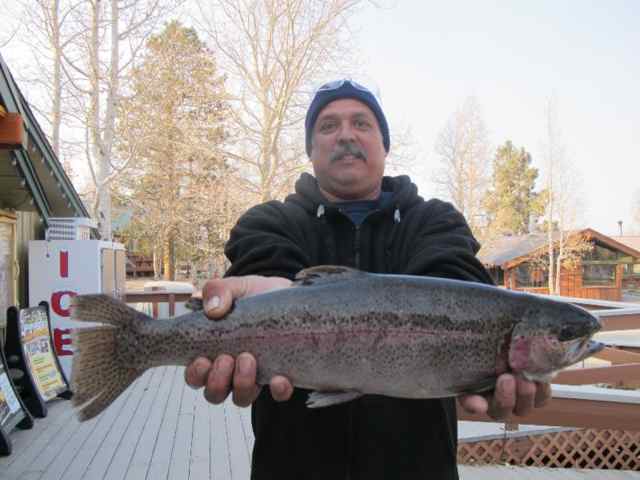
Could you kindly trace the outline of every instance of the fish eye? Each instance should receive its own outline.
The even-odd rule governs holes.
[[[568,341],[576,338],[576,333],[575,329],[571,326],[564,326],[561,330],[557,338],[561,341]]]

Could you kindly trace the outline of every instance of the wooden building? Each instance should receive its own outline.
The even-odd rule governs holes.
[[[622,284],[623,289],[640,291],[640,264],[636,263],[637,264],[628,264],[624,265]],[[640,251],[640,235],[624,235],[622,236],[614,236],[613,239],[622,244],[635,250]]]
[[[89,214],[53,151],[46,137],[1,55],[0,57],[0,334],[4,326],[6,310],[9,305],[18,305],[23,308],[28,306],[28,269],[27,252],[29,240],[44,239],[44,233],[50,217],[89,217]]]
[[[564,264],[561,270],[559,295],[580,298],[587,298],[618,301],[622,298],[623,279],[628,272],[640,271],[640,251],[592,229],[585,229],[564,234],[568,241],[575,249],[572,260]],[[526,235],[500,237],[479,252],[479,258],[489,270],[496,284],[511,289],[548,294],[548,242],[546,233],[534,233]],[[559,233],[554,235],[556,256],[558,251]]]

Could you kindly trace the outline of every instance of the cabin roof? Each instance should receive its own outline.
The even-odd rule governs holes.
[[[32,110],[13,77],[8,66],[0,54],[0,103],[7,112],[20,114],[24,125],[25,139],[21,147],[11,150],[0,150],[0,208],[13,209],[20,211],[37,211],[47,226],[49,217],[91,217],[49,143]]]
[[[640,251],[640,235],[626,235],[622,236],[612,236],[611,238],[618,242],[627,246],[633,249]]]
[[[537,232],[524,235],[504,235],[494,240],[482,248],[478,254],[478,258],[488,267],[512,267],[527,260],[531,254],[546,247],[548,241],[546,233]],[[629,256],[640,259],[640,245],[635,249],[631,244],[619,241],[619,237],[610,237],[589,228],[567,232],[568,236],[583,235],[588,239],[593,240],[600,244],[621,252]],[[553,232],[554,243],[559,241],[559,232]],[[640,244],[640,235],[638,239]]]

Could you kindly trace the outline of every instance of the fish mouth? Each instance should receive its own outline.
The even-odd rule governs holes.
[[[565,368],[575,364],[603,350],[606,346],[606,344],[587,338],[571,341],[571,343],[567,348],[564,355],[564,359],[552,369],[548,371],[534,371],[522,370],[524,377],[531,381],[544,382],[549,383],[558,372]]]
[[[603,343],[587,338],[583,339],[572,341],[566,352],[565,358],[567,367],[568,366],[585,359],[603,350],[607,346]]]

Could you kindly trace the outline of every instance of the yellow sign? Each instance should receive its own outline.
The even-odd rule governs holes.
[[[43,308],[21,309],[21,334],[24,353],[30,371],[42,398],[47,401],[55,397],[59,393],[67,389],[58,367],[53,352],[51,344],[46,312]]]

